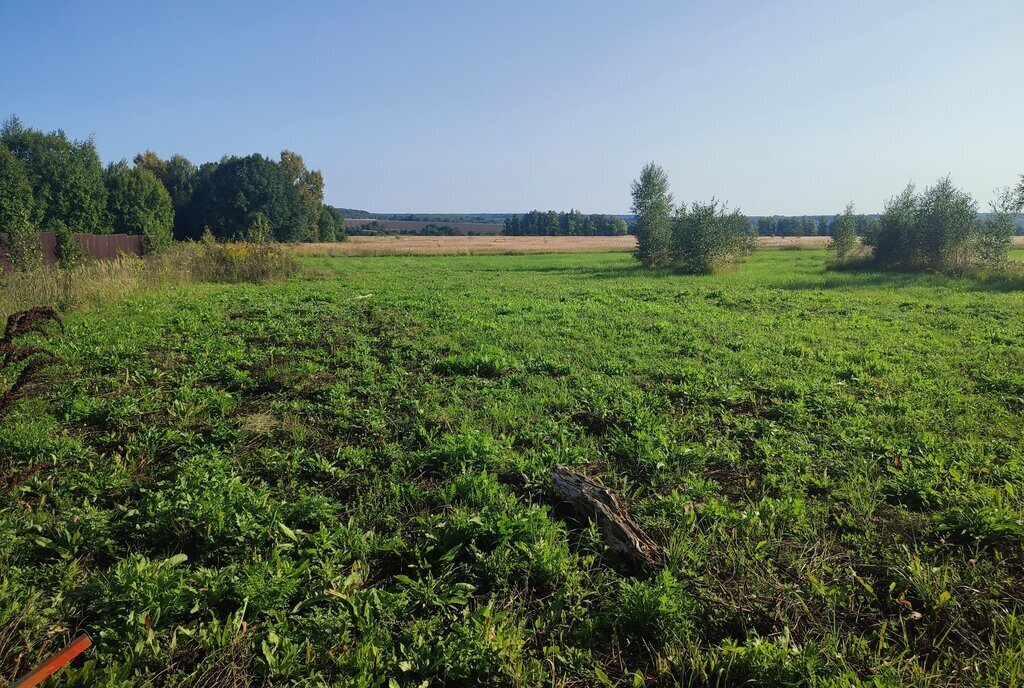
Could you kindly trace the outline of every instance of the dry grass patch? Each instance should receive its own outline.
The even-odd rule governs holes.
[[[412,255],[454,255],[627,252],[636,249],[635,236],[598,236],[592,237],[570,236],[557,237],[547,236],[461,236],[439,237],[415,236],[360,236],[343,243],[319,243],[303,244],[296,247],[296,255],[312,257]],[[810,237],[758,237],[757,244],[759,248],[788,250],[809,249],[826,249],[830,237]],[[1024,237],[1019,237],[1020,241],[1015,245],[1024,246]]]

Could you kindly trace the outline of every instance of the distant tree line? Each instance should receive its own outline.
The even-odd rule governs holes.
[[[824,236],[829,237],[834,236],[839,215],[795,216],[777,216],[760,216],[752,218],[758,235],[763,236],[797,237],[804,236]],[[878,224],[879,214],[853,214],[856,236],[865,236],[871,233]],[[1013,221],[1015,234],[1024,235],[1024,217],[1017,217]],[[978,217],[980,221],[990,220],[995,213],[987,212],[979,212]]]
[[[451,223],[502,224],[511,214],[499,213],[459,214],[455,213],[413,214],[391,213],[378,213],[372,214],[368,213],[361,215],[346,215],[346,217],[363,218],[370,218],[382,220],[423,222],[434,223],[440,226]]]
[[[832,236],[835,232],[838,215],[827,215],[805,216],[759,216],[754,221],[758,235],[765,236],[795,237],[810,236]],[[857,234],[862,235],[867,231],[870,224],[878,216],[855,214],[853,218]]]
[[[532,236],[544,235],[551,236],[611,236],[628,234],[629,228],[625,220],[618,216],[595,214],[585,215],[576,209],[565,212],[548,211],[544,212],[535,210],[523,215],[515,214],[505,220],[503,234],[519,236],[527,235]]]
[[[387,227],[380,221],[375,219],[368,223],[357,227],[350,228],[348,232],[353,236],[455,236],[459,233],[453,227],[446,225],[428,224],[420,229],[392,228]],[[467,234],[471,236],[479,234],[471,231]]]
[[[24,125],[17,117],[10,117],[0,128],[0,228],[9,235],[6,251],[13,262],[28,267],[42,259],[35,233],[41,231],[54,232],[58,239],[58,255],[71,254],[71,233],[125,233],[145,236],[151,249],[165,246],[174,239],[197,239],[208,228],[216,238],[229,239],[252,235],[251,229],[269,227],[267,238],[282,241],[333,241],[345,238],[343,218],[338,211],[323,204],[323,177],[319,170],[308,170],[299,154],[283,150],[279,162],[257,154],[244,157],[229,157],[197,167],[179,154],[165,161],[150,151],[136,155],[132,165],[123,160],[103,166],[93,139],[73,140],[60,130],[47,133]]]

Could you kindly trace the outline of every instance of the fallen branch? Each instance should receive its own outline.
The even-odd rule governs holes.
[[[596,521],[604,536],[607,547],[614,553],[640,568],[660,568],[662,564],[660,548],[632,519],[625,506],[615,493],[584,475],[560,464],[551,470],[554,488],[558,495],[570,503],[583,515]]]

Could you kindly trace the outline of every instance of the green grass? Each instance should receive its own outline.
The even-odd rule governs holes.
[[[0,425],[0,672],[7,679],[82,629],[94,637],[89,664],[64,673],[65,685],[247,685],[438,686],[623,685],[1015,685],[1024,681],[1024,430],[1024,293],[1003,285],[917,275],[824,272],[823,252],[763,252],[735,272],[706,278],[642,271],[625,254],[309,259],[305,275],[279,286],[188,286],[146,294],[68,318],[52,349],[66,362]],[[549,471],[557,463],[574,465],[621,493],[640,524],[665,548],[665,571],[644,579],[624,571],[604,553],[599,532],[551,500]]]

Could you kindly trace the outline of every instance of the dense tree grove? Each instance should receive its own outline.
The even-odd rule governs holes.
[[[48,133],[25,127],[17,117],[10,117],[0,129],[0,141],[23,165],[31,188],[34,201],[34,226],[40,230],[58,232],[67,231],[105,233],[109,231],[104,222],[107,204],[107,193],[104,180],[102,163],[92,140],[71,141],[62,130]]]
[[[251,226],[269,226],[268,241],[334,241],[346,238],[342,213],[323,204],[323,176],[319,170],[308,170],[301,156],[285,149],[278,162],[258,154],[242,157],[228,157],[198,167],[180,154],[165,160],[150,150],[136,155],[132,164],[122,160],[103,167],[92,138],[82,141],[69,139],[63,131],[45,132],[26,127],[14,116],[0,127],[0,228],[10,235],[3,252],[23,267],[33,264],[39,254],[36,232],[47,231],[58,234],[58,254],[71,251],[71,233],[125,233],[145,236],[151,249],[166,245],[173,239],[198,239],[207,228],[217,238],[225,240],[252,236]]]
[[[174,215],[173,229],[175,237],[186,236],[188,232],[186,225],[188,218],[188,210],[192,199],[194,184],[198,170],[188,159],[180,155],[174,155],[168,160],[163,160],[152,151],[146,151],[135,156],[134,161],[136,167],[144,168],[156,176],[163,184],[170,196]]]
[[[601,236],[624,235],[628,233],[629,227],[625,220],[617,216],[595,214],[585,215],[576,209],[565,212],[550,211],[546,212],[535,210],[523,215],[516,214],[505,219],[503,234],[507,235],[550,236]]]
[[[311,220],[308,209],[289,171],[274,161],[259,154],[243,157],[229,157],[217,163],[208,163],[200,167],[189,211],[190,238],[196,238],[207,227],[217,239],[229,239],[244,234],[251,224],[256,213],[261,213],[269,223],[273,238],[279,241],[294,242],[308,239]]]
[[[1003,203],[994,206],[992,215],[985,219],[979,219],[977,203],[968,193],[956,187],[948,176],[919,193],[912,183],[899,194],[888,201],[876,227],[864,235],[864,243],[870,247],[875,264],[885,269],[908,270],[931,270],[945,272],[958,272],[971,265],[1003,263],[1007,258],[1014,230],[1013,216],[1016,211],[1011,193],[1005,194]]]
[[[272,240],[287,242],[310,241],[335,241],[345,238],[342,214],[323,204],[323,177],[319,170],[308,171],[301,156],[285,149],[278,162],[259,154],[226,157],[217,162],[206,163],[197,168],[180,155],[164,161],[149,151],[136,157],[136,165],[143,164],[164,181],[175,207],[174,235],[176,239],[198,239],[207,228],[215,238],[225,240],[246,236],[258,212],[269,225]]]

